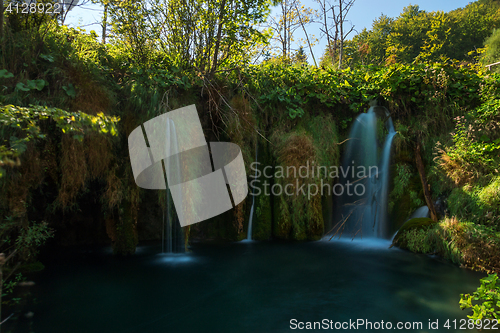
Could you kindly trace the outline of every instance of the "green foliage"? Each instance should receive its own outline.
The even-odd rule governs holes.
[[[295,61],[301,63],[306,63],[307,61],[307,55],[304,50],[303,46],[300,46],[296,53],[295,52],[294,59]]]
[[[128,97],[127,109],[122,111],[142,113],[145,121],[153,116],[159,114],[165,106],[162,101],[171,96],[175,98],[194,89],[199,88],[203,86],[203,80],[192,72],[187,71],[183,71],[178,67],[166,61],[162,61],[154,66],[144,69],[133,67],[129,69],[130,75],[121,83],[121,93]]]
[[[220,0],[205,2],[199,0],[179,1],[152,0],[145,3],[129,0],[117,2],[103,0],[102,3],[108,6],[109,16],[113,28],[114,44],[117,53],[121,53],[135,65],[144,68],[154,64],[157,54],[165,57],[178,66],[185,69],[196,68],[198,72],[205,74],[212,73],[223,67],[238,66],[249,61],[255,45],[266,42],[268,37],[254,27],[263,22],[269,12],[270,1],[264,0]]]
[[[436,253],[453,262],[475,270],[479,270],[487,272],[494,272],[500,270],[500,233],[494,228],[469,222],[460,221],[454,218],[446,218],[438,223],[426,218],[410,220],[401,227],[393,241],[393,245],[421,253]]]
[[[20,90],[26,92],[31,90],[35,90],[41,91],[47,84],[46,80],[41,79],[39,80],[28,80],[26,84],[25,84],[21,82],[17,83],[16,88],[16,90]]]
[[[452,215],[452,216],[456,216],[459,218],[466,218],[470,216],[475,218],[482,217],[481,210],[478,204],[477,191],[474,191],[472,187],[467,185],[462,188],[455,188],[451,193],[448,199],[448,206]]]
[[[475,183],[482,179],[488,180],[492,174],[498,173],[498,166],[500,162],[500,133],[497,129],[500,124],[500,100],[495,97],[490,97],[489,94],[494,92],[496,88],[491,87],[487,88],[483,88],[482,96],[484,101],[479,107],[463,116],[455,117],[456,124],[454,134],[452,132],[453,144],[444,148],[440,155],[441,167],[445,172],[456,184]]]
[[[474,116],[469,114],[468,117],[464,116],[457,118],[457,125],[453,134],[454,146],[447,154],[454,160],[458,159],[470,165],[474,172],[475,170],[476,176],[484,170],[485,172],[492,171],[498,167],[498,151],[500,148],[500,138],[493,140],[486,134],[481,134],[483,129],[479,126],[477,126]]]
[[[448,199],[448,206],[452,215],[464,219],[470,218],[479,223],[487,224],[500,229],[500,181],[499,177],[494,177],[489,184],[485,184],[485,186],[475,185],[476,186],[466,185],[453,189]]]
[[[500,176],[496,176],[498,177],[493,178],[491,182],[486,186],[481,189],[478,194],[478,198],[481,203],[481,206],[486,210],[495,214],[500,213]]]
[[[53,230],[51,230],[46,222],[40,223],[33,223],[25,228],[21,228],[21,230],[18,236],[15,241],[15,247],[19,252],[25,260],[32,260],[36,257],[37,251],[40,246],[44,244],[47,239],[53,237]]]
[[[434,249],[428,240],[428,233],[426,230],[418,229],[413,229],[405,233],[403,237],[406,238],[407,248],[411,251],[417,253],[431,253]]]
[[[401,197],[404,193],[405,191],[408,187],[410,180],[411,174],[410,166],[405,164],[397,164],[396,167],[396,172],[394,176],[394,187],[392,193],[391,191],[391,196],[397,197]]]
[[[0,167],[4,165],[12,166],[16,164],[15,159],[26,150],[26,145],[31,141],[35,139],[45,139],[46,136],[41,129],[41,123],[46,120],[52,121],[61,132],[73,135],[73,138],[82,141],[85,134],[96,132],[104,134],[108,133],[112,135],[117,135],[117,131],[116,124],[120,118],[104,116],[102,113],[95,116],[88,115],[82,112],[70,112],[55,108],[49,108],[40,106],[22,107],[17,107],[12,105],[0,106],[0,124],[2,128],[1,134],[3,139],[0,143]]]
[[[4,285],[2,287],[2,297],[8,296],[11,295],[18,283],[24,281],[25,279],[22,274],[19,273],[14,276],[14,278],[7,281],[4,281]],[[14,304],[18,304],[20,300],[20,298],[11,298],[11,299],[7,301],[3,301],[0,305],[5,304],[5,305]]]
[[[480,280],[481,285],[478,288],[472,295],[468,294],[461,294],[460,305],[461,309],[473,309],[473,314],[467,316],[473,320],[496,319],[500,320],[500,285],[497,274],[491,274]]]
[[[0,251],[4,253],[6,249],[10,250],[18,264],[14,266],[2,263],[0,269],[8,273],[6,280],[0,281],[3,285],[2,296],[11,296],[13,291],[17,284],[25,279],[21,273],[16,274],[13,279],[8,277],[16,270],[20,263],[25,264],[21,266],[22,271],[35,271],[43,269],[43,264],[34,262],[39,249],[49,238],[53,237],[53,230],[49,228],[47,222],[38,223],[32,222],[23,226],[18,226],[10,216],[0,223]],[[16,303],[21,299],[9,297],[6,301],[2,302],[3,304]]]
[[[258,98],[259,103],[273,110],[274,115],[278,112],[286,112],[290,118],[300,117],[308,110],[335,108],[334,119],[340,124],[353,118],[353,113],[367,110],[371,100],[383,98],[390,102],[390,107],[394,118],[416,115],[424,113],[429,117],[434,116],[433,111],[443,116],[442,106],[454,100],[458,106],[471,106],[479,103],[478,93],[482,79],[481,75],[468,68],[456,65],[436,64],[417,64],[409,65],[397,64],[385,67],[369,66],[354,70],[347,69],[340,71],[297,65],[287,65],[275,63],[265,63],[258,66],[250,66],[240,73],[245,79],[247,90]]]
[[[0,104],[10,104],[22,106],[35,105],[55,106],[73,111],[81,110],[88,113],[107,112],[106,108],[100,107],[99,102],[105,99],[112,100],[113,96],[112,91],[117,89],[118,85],[111,78],[116,72],[109,69],[118,67],[116,61],[110,54],[107,47],[96,40],[97,36],[94,32],[87,34],[82,30],[52,24],[44,27],[43,35],[36,32],[22,32],[14,33],[3,41],[4,47],[0,49],[0,68],[5,67],[0,73]],[[86,94],[85,99],[73,101],[79,94]]]
[[[321,195],[313,192],[309,194],[303,195],[298,190],[302,185],[306,190],[310,186],[316,186],[319,190],[321,174],[313,177],[310,169],[307,177],[302,177],[298,174],[284,172],[282,176],[274,178],[274,182],[282,189],[288,188],[292,195],[279,195],[275,201],[275,211],[276,221],[273,232],[276,237],[285,239],[302,240],[318,239],[323,235],[324,223],[321,211]],[[274,132],[271,139],[275,147],[273,154],[277,164],[283,171],[290,167],[297,170],[319,164],[316,152],[326,147],[315,147],[318,141],[314,140],[313,136],[302,129],[298,129],[284,134],[281,129]],[[334,146],[335,142],[330,142],[326,145]],[[329,179],[323,179],[324,183],[328,183]]]
[[[7,69],[4,69],[0,70],[0,78],[6,78],[4,79],[11,78],[14,76],[14,75],[6,70]]]
[[[71,83],[67,85],[69,86],[62,86],[63,89],[69,97],[75,98],[76,97],[76,93],[75,88]]]
[[[495,29],[491,35],[486,39],[485,43],[486,49],[481,58],[481,61],[484,66],[494,63],[500,62],[500,29]],[[495,65],[497,66],[492,66],[491,70],[496,73],[500,73],[500,65]]]
[[[390,18],[384,15],[375,20],[370,30],[364,30],[345,44],[346,62],[351,67],[369,64],[413,63],[415,60],[436,62],[445,59],[465,60],[475,62],[474,55],[483,47],[486,37],[490,36],[494,28],[500,27],[500,5],[495,1],[475,1],[470,3],[465,7],[446,13],[440,12],[428,12],[420,9],[418,5],[410,5],[404,8],[402,13],[396,18]],[[329,57],[327,48],[322,64],[326,64],[325,59]],[[485,43],[494,44],[493,38]],[[495,55],[494,46],[490,51]]]
[[[400,228],[397,233],[393,240],[393,245],[400,247],[409,249],[411,251],[419,253],[430,253],[433,248],[428,239],[428,231],[430,227],[434,226],[435,222],[431,219],[427,218],[413,218],[404,223]]]

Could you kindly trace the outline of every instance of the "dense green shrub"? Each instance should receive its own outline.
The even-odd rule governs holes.
[[[489,272],[500,272],[500,232],[494,228],[469,222],[460,221],[454,217],[452,218],[446,218],[438,223],[436,223],[429,219],[413,219],[407,222],[400,230],[393,241],[393,245],[419,253],[436,253],[453,262],[475,270],[479,270]]]
[[[480,280],[481,285],[478,288],[472,295],[468,294],[461,294],[460,305],[461,309],[473,309],[473,314],[467,316],[479,323],[485,319],[495,319],[500,320],[500,282],[497,274],[492,274]]]

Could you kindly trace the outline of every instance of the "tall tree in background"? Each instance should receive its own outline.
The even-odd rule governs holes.
[[[112,19],[113,31],[117,35],[119,40],[126,40],[132,49],[137,49],[142,59],[147,55],[143,53],[157,53],[167,57],[182,67],[195,67],[199,72],[212,75],[222,66],[230,66],[240,62],[245,62],[251,56],[252,48],[256,44],[265,42],[267,37],[254,27],[264,22],[269,12],[270,1],[266,0],[212,0],[208,1],[196,0],[152,0],[140,2],[125,0],[123,1],[111,1],[109,9],[109,14]]]
[[[122,48],[124,54],[132,61],[136,63],[146,64],[151,59],[154,52],[156,41],[158,38],[157,28],[154,22],[151,21],[154,13],[148,3],[140,1],[130,0],[109,0],[102,3],[108,6],[107,18],[111,18],[112,31],[112,35],[116,46]]]
[[[418,59],[422,61],[440,61],[445,58],[475,62],[477,58],[473,56],[480,52],[485,40],[492,32],[494,28],[500,28],[500,1],[494,0],[480,0],[470,3],[464,8],[460,8],[447,13],[439,11],[435,12],[427,12],[422,10],[417,6],[407,6],[398,17],[393,19],[383,15],[375,20],[370,30],[364,30],[345,43],[344,53],[348,64],[355,66],[366,64],[401,63],[410,63]],[[332,50],[326,50],[323,61],[338,61],[338,56],[327,58],[328,53]]]
[[[320,19],[322,26],[320,29],[323,34],[327,37],[327,46],[330,58],[333,62],[338,56],[338,69],[342,68],[344,53],[344,45],[348,37],[354,30],[354,26],[347,27],[348,19],[347,21],[347,16],[355,1],[356,0],[335,0],[333,3],[328,0],[316,0],[320,6]]]
[[[387,43],[386,54],[388,63],[402,62],[407,63],[411,63],[418,56],[426,38],[426,33],[428,29],[428,13],[420,9],[418,5],[411,5],[404,8],[402,13],[400,15],[394,22],[390,33],[387,39]]]
[[[462,60],[473,60],[468,55],[471,51],[475,51],[482,47],[487,37],[492,34],[493,29],[500,28],[500,1],[494,0],[479,0],[468,4],[465,8],[452,11],[446,14],[449,18],[451,31],[448,44],[445,51],[450,58]]]
[[[174,0],[168,1],[162,0],[156,5],[159,15],[157,20],[162,26],[160,38],[162,47],[162,51],[179,56],[182,63],[193,65],[201,72],[213,74],[221,67],[236,66],[239,62],[246,63],[252,55],[254,47],[258,44],[266,42],[266,36],[255,27],[264,22],[269,12],[270,0],[213,0],[209,1],[193,0]]]
[[[278,5],[279,13],[276,17],[269,18],[268,22],[273,35],[273,39],[280,45],[279,51],[283,59],[291,59],[294,49],[292,49],[292,45],[295,40],[294,36],[297,29],[302,28],[306,36],[311,53],[312,51],[311,44],[305,26],[313,21],[315,16],[315,11],[312,9],[302,5],[299,0],[281,0]]]
[[[106,45],[107,28],[108,15],[109,1],[103,1],[104,8],[102,22],[102,43]]]
[[[420,54],[416,57],[424,61],[438,61],[442,57],[446,57],[445,49],[449,42],[449,38],[451,30],[449,19],[442,11],[439,11],[431,14],[429,18],[429,28],[426,32],[426,38],[420,52]]]
[[[3,34],[4,18],[4,4],[3,0],[0,0],[0,39],[3,38]]]

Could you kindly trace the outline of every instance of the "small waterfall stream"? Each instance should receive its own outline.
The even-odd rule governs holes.
[[[165,200],[165,207],[162,231],[162,253],[176,253],[185,252],[184,241],[184,233],[179,223],[174,210],[170,192],[167,185]],[[176,128],[174,122],[168,118],[166,131],[168,142],[166,146],[167,152],[166,156],[171,156],[179,153],[179,147],[178,145]],[[169,163],[164,163],[165,167],[165,171],[167,175],[172,171],[169,167]],[[180,173],[181,169],[179,160],[177,158],[176,162],[177,164],[175,172]],[[180,175],[178,174],[176,179],[181,179]]]
[[[250,212],[248,228],[247,235],[247,240],[252,240],[252,225],[254,213],[255,202],[255,198],[254,191],[252,191],[252,204]],[[255,162],[257,163],[258,159],[258,145],[256,144]],[[257,169],[256,167],[254,179],[258,178],[257,177]]]
[[[429,218],[430,216],[430,212],[427,206],[425,205],[424,205],[415,210],[405,222],[415,218]],[[397,235],[398,231],[396,231],[392,236],[391,240],[392,239]]]
[[[373,237],[386,238],[388,231],[387,201],[389,190],[389,179],[390,157],[392,142],[396,133],[391,119],[387,110],[382,107],[371,107],[367,113],[360,114],[353,125],[350,132],[346,150],[343,157],[339,183],[342,187],[342,193],[338,194],[334,231],[334,235],[341,236],[345,231],[353,237]],[[385,126],[388,133],[380,151],[377,140],[377,127],[379,123],[379,118],[386,119]]]
[[[391,118],[389,118],[386,123],[388,133],[383,147],[379,170],[380,175],[379,180],[380,189],[377,197],[380,211],[377,217],[377,224],[378,228],[376,236],[384,238],[388,236],[389,229],[387,224],[388,220],[387,212],[388,204],[387,200],[389,193],[389,178],[390,156],[393,139],[396,133],[394,129],[393,123]]]
[[[429,218],[430,216],[429,208],[425,205],[424,205],[415,210],[411,215],[409,219],[409,220],[415,218]]]

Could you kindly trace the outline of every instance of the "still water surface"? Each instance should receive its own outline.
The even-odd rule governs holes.
[[[224,244],[193,244],[190,254],[160,255],[161,245],[139,246],[137,255],[131,258],[119,259],[113,257],[109,248],[79,249],[52,254],[44,259],[46,269],[34,277],[37,284],[32,290],[37,302],[30,309],[35,313],[30,325],[34,333],[155,332],[289,332],[306,330],[290,330],[290,319],[309,323],[326,319],[338,322],[361,319],[373,322],[422,322],[424,329],[412,332],[452,332],[457,330],[442,328],[447,319],[466,319],[466,312],[459,309],[459,293],[470,293],[476,289],[483,274],[471,272],[439,259],[387,247],[391,244],[386,240],[338,241],[323,241],[304,243],[245,242]],[[439,319],[440,330],[427,330],[429,319],[434,322]],[[26,323],[11,327],[17,332],[29,332]]]

